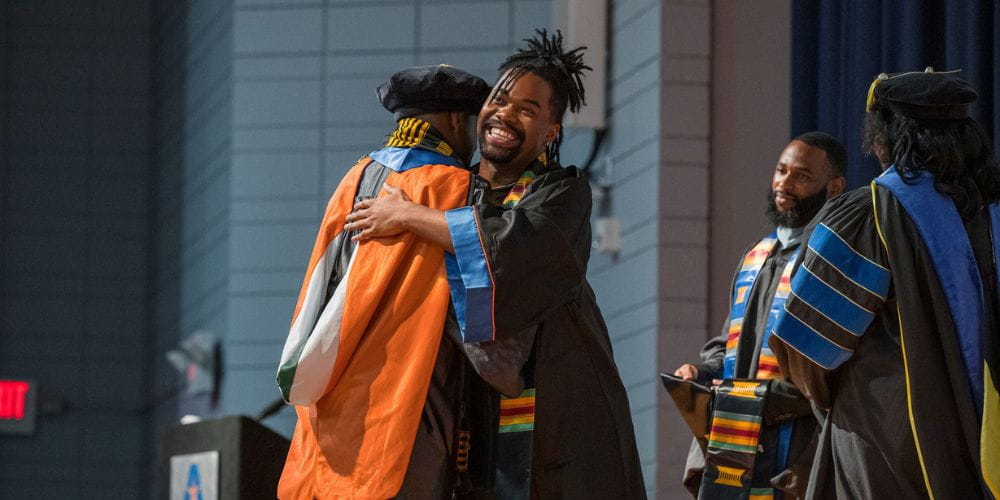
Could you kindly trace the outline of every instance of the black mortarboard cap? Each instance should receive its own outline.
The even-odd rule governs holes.
[[[481,78],[452,66],[443,64],[414,67],[403,70],[393,75],[384,83],[377,88],[377,95],[382,105],[393,114],[396,120],[423,113],[461,111],[475,114],[478,113],[490,91],[490,86]]]
[[[924,72],[914,72],[891,75],[882,74],[876,79],[870,92],[868,108],[870,109],[873,102],[880,102],[887,106],[895,113],[915,119],[932,120],[953,120],[969,118],[969,105],[977,99],[978,94],[968,83],[955,77],[952,72],[935,73],[931,67]]]

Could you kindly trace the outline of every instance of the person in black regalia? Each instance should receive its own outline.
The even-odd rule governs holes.
[[[469,368],[463,381],[465,396],[457,411],[464,427],[460,432],[460,476],[469,480],[470,488],[458,488],[458,497],[518,499],[523,498],[646,498],[627,396],[615,364],[607,329],[586,276],[590,247],[591,188],[587,179],[577,168],[558,165],[562,118],[568,109],[575,112],[584,104],[582,47],[564,52],[561,35],[542,32],[500,66],[500,77],[480,113],[477,127],[482,160],[477,169],[482,181],[470,194],[470,206],[444,212],[413,203],[390,185],[380,197],[357,204],[347,229],[360,231],[359,239],[376,238],[408,231],[446,248],[446,262],[454,309],[451,334],[463,343],[457,349],[443,342],[441,356],[464,356]],[[492,341],[467,342],[481,330],[493,331]]]
[[[744,490],[753,489],[757,495],[783,493],[786,498],[795,498],[803,494],[814,449],[816,420],[808,402],[796,389],[784,380],[767,342],[769,336],[789,294],[789,280],[806,237],[806,227],[827,201],[843,193],[846,151],[838,139],[816,130],[796,137],[782,151],[776,163],[767,197],[766,214],[774,229],[747,248],[740,258],[729,292],[730,308],[720,336],[709,341],[702,350],[700,364],[684,364],[674,372],[674,376],[708,385],[715,379],[747,379],[772,380],[768,394],[770,413],[780,414],[780,418],[765,418],[765,430],[758,440],[761,450],[745,486],[725,491],[701,491],[701,498],[743,494]],[[705,453],[696,443],[690,449],[684,483],[696,497],[702,486],[702,474],[705,467]]]
[[[872,84],[865,127],[865,147],[881,161],[886,171],[870,185],[831,201],[819,214],[802,263],[792,278],[792,291],[770,341],[781,369],[818,407],[828,410],[809,482],[807,498],[922,498],[955,499],[996,498],[1000,491],[1000,404],[998,400],[997,250],[1000,221],[1000,174],[985,132],[968,114],[977,93],[965,82],[949,74],[930,71],[881,76]]]

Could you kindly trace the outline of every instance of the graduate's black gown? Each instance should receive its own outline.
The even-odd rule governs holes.
[[[592,204],[590,183],[575,167],[564,168],[551,163],[530,186],[515,208],[503,208],[497,203],[505,194],[481,183],[472,197],[480,239],[492,276],[495,341],[461,345],[455,321],[449,320],[428,398],[421,430],[413,454],[413,461],[426,449],[431,457],[442,456],[441,446],[454,439],[453,427],[472,427],[472,445],[469,475],[479,497],[489,497],[497,443],[496,406],[500,394],[516,395],[526,383],[536,388],[534,431],[531,435],[529,492],[531,498],[638,499],[646,498],[627,395],[615,364],[608,332],[585,273],[591,248],[590,217]],[[400,497],[436,496],[440,490],[419,480],[423,477],[449,483],[451,474],[432,465],[426,468],[412,462]],[[466,365],[464,371],[454,369],[457,363]],[[455,387],[464,387],[464,394],[456,393]],[[436,457],[427,463],[441,463]]]

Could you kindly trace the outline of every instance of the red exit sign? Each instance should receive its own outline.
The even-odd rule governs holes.
[[[8,419],[21,420],[24,418],[27,395],[31,385],[25,381],[0,380],[0,419]]]
[[[0,379],[0,434],[33,434],[35,425],[37,387],[32,382],[25,380]]]

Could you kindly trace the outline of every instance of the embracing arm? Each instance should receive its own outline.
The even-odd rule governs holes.
[[[354,207],[354,211],[347,216],[345,229],[361,231],[352,240],[358,241],[394,235],[405,231],[409,231],[443,248],[449,252],[454,254],[454,247],[444,211],[427,207],[413,202],[397,187],[386,185],[382,188],[386,194],[380,197],[359,202]]]
[[[515,332],[536,324],[552,309],[574,299],[583,283],[589,251],[590,186],[586,178],[569,169],[539,179],[516,207],[509,209],[483,204],[442,212],[413,205],[397,190],[387,187],[383,196],[356,204],[356,212],[348,217],[348,229],[360,230],[359,239],[378,238],[408,230],[452,252],[448,265],[448,273],[457,307],[463,307],[461,297],[467,297],[470,315],[480,317],[475,324],[505,331]]]
[[[539,323],[554,309],[579,298],[585,284],[585,276],[591,243],[590,227],[591,189],[587,179],[573,170],[567,169],[536,180],[530,190],[514,209],[503,209],[494,205],[481,204],[452,211],[448,214],[449,226],[456,243],[456,255],[461,265],[482,257],[487,262],[498,331],[516,331]],[[470,241],[463,246],[467,234]]]

